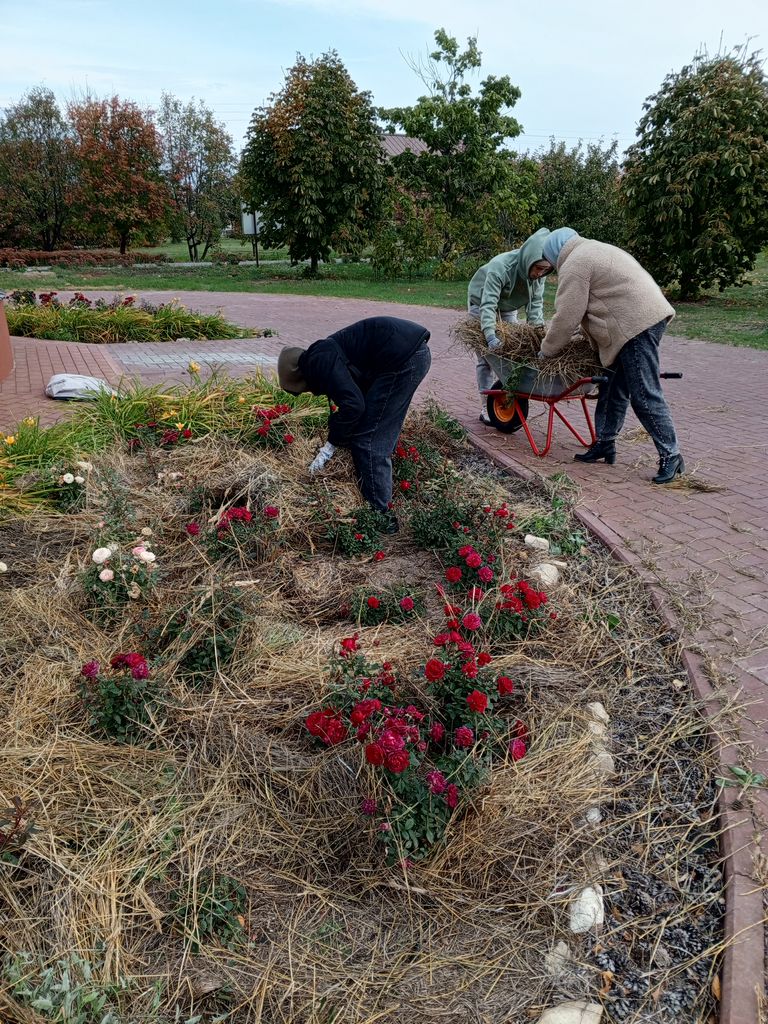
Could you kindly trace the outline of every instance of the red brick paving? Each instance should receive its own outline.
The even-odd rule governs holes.
[[[244,325],[276,329],[280,337],[238,341],[111,346],[106,350],[39,342],[17,343],[17,377],[0,386],[0,427],[8,428],[16,417],[39,412],[46,402],[38,391],[59,361],[72,360],[78,369],[114,380],[115,369],[156,383],[183,380],[189,359],[242,376],[257,367],[270,368],[282,344],[306,344],[364,316],[392,314],[422,322],[432,333],[433,368],[419,393],[431,393],[460,420],[495,459],[518,473],[548,475],[566,471],[582,490],[578,506],[587,521],[606,538],[616,538],[646,577],[656,581],[655,593],[662,612],[673,612],[687,629],[687,645],[698,665],[710,659],[732,692],[739,692],[744,703],[740,735],[728,756],[768,775],[768,429],[764,413],[768,352],[667,337],[662,348],[664,369],[683,371],[683,380],[667,382],[665,388],[689,470],[711,490],[686,490],[651,486],[657,456],[649,440],[636,440],[636,420],[629,418],[616,466],[585,466],[572,461],[578,445],[563,425],[556,425],[553,447],[545,460],[534,457],[522,433],[506,437],[478,423],[472,358],[449,343],[448,331],[457,311],[388,303],[295,296],[192,292],[175,294],[185,305],[208,312],[221,308],[229,319]],[[747,894],[756,889],[748,865],[765,839],[768,800],[756,801],[756,823],[737,833],[749,847],[740,856],[741,872],[734,881]],[[747,992],[741,1004],[731,998],[727,1015],[732,1024],[755,1024],[754,996]],[[761,950],[745,945],[738,955],[753,968]],[[542,425],[543,405],[531,409],[534,434]],[[735,985],[739,959],[730,959],[729,978]],[[141,293],[152,300],[168,299],[168,293]]]

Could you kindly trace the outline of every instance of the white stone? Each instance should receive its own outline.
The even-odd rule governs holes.
[[[533,549],[548,552],[550,547],[549,540],[545,538],[538,537],[529,534],[524,537],[524,544]]]
[[[600,1024],[603,1012],[603,1005],[581,1000],[575,1000],[562,1003],[545,1011],[539,1019],[539,1024]]]
[[[606,749],[599,749],[595,752],[593,761],[596,772],[605,780],[615,775],[615,763],[611,754]]]
[[[6,563],[0,561],[0,573],[4,573],[8,571],[8,568]]]
[[[533,579],[538,580],[544,587],[549,588],[556,586],[559,581],[560,575],[559,570],[551,563],[547,562],[543,562],[531,569],[529,575]]]
[[[587,711],[593,719],[609,724],[610,718],[604,706],[601,702],[593,702],[586,705],[586,709]]]
[[[563,974],[571,960],[571,952],[567,943],[561,940],[555,946],[545,957],[545,967],[549,976],[555,978]]]
[[[593,806],[587,810],[585,817],[588,824],[595,826],[601,823],[602,819],[602,814],[599,807]]]
[[[577,934],[583,934],[595,927],[601,926],[604,921],[603,892],[599,884],[594,886],[588,886],[571,901],[569,912],[569,924],[571,931]]]

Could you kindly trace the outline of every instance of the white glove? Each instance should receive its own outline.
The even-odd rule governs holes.
[[[486,338],[488,349],[491,351],[495,351],[501,347],[502,343],[498,338],[495,333],[491,333]]]
[[[327,441],[319,450],[318,454],[309,466],[309,472],[313,475],[323,469],[327,462],[331,459],[335,452],[335,446]]]
[[[537,359],[540,363],[545,361],[548,357],[540,350],[537,354]]]

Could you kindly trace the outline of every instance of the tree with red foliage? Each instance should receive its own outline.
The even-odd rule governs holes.
[[[160,170],[162,155],[160,138],[154,123],[152,111],[140,109],[135,103],[114,96],[110,99],[87,98],[69,106],[68,111],[75,133],[80,182],[79,191],[79,215],[88,232],[115,237],[123,254],[134,236],[155,234],[167,215],[168,195]]]

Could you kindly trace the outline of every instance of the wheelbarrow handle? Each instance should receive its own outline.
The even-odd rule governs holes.
[[[665,379],[680,379],[684,376],[682,372],[665,372],[660,374],[660,378]]]

